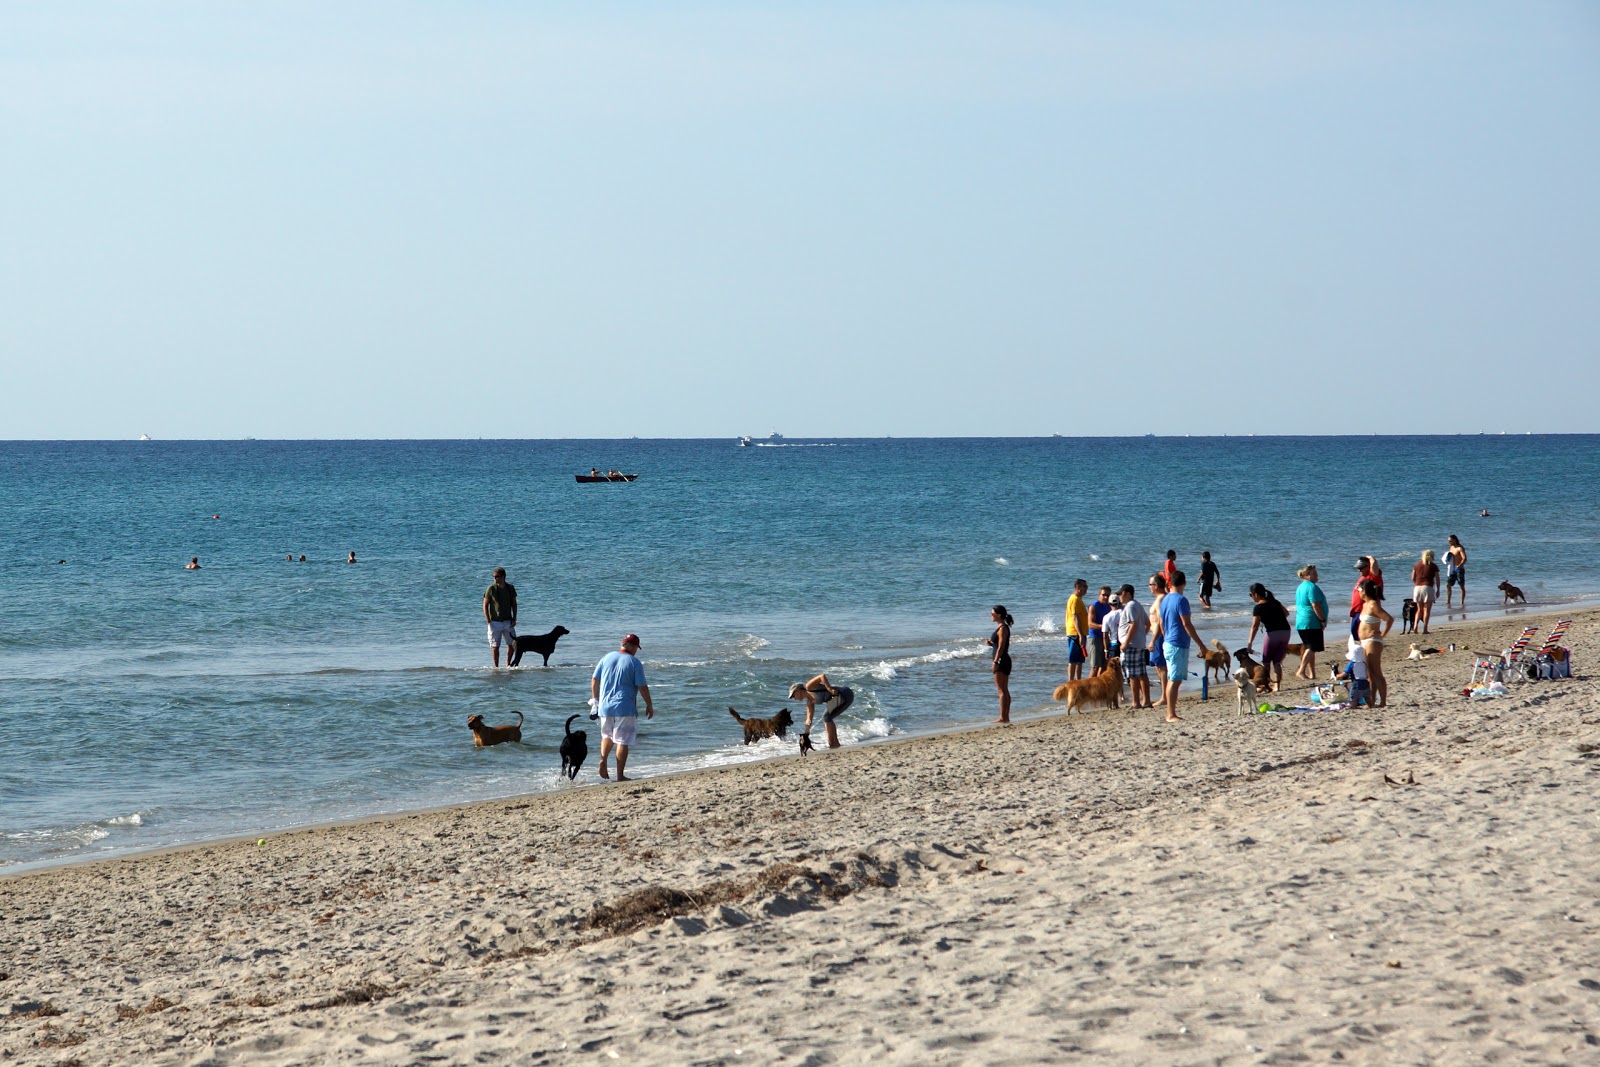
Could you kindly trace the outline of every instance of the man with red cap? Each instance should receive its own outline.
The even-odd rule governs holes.
[[[643,695],[646,718],[653,718],[653,705],[641,662],[637,657],[640,641],[637,635],[630,633],[622,639],[619,651],[608,653],[597,665],[591,677],[591,694],[600,717],[601,743],[598,771],[602,778],[610,778],[607,765],[612,748],[616,749],[617,781],[626,781],[625,767],[630,747],[635,743],[638,719],[636,696]]]

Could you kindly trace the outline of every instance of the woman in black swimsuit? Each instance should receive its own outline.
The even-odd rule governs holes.
[[[1000,714],[995,723],[1009,723],[1011,700],[1009,689],[1009,675],[1011,671],[1011,658],[1009,654],[1010,629],[1015,621],[1003,605],[995,605],[991,612],[991,620],[998,625],[990,638],[986,639],[985,644],[993,648],[992,671],[999,699]]]

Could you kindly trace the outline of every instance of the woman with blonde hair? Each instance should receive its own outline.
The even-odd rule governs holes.
[[[1413,600],[1416,605],[1415,627],[1423,634],[1428,633],[1432,605],[1436,600],[1440,582],[1440,574],[1433,549],[1425,549],[1421,555],[1420,561],[1414,565],[1412,573],[1413,589]]]
[[[1301,639],[1302,648],[1299,667],[1295,677],[1315,681],[1315,654],[1324,649],[1324,631],[1328,617],[1328,605],[1325,595],[1318,585],[1318,570],[1314,564],[1308,564],[1297,572],[1301,582],[1297,588],[1295,600],[1295,627]]]

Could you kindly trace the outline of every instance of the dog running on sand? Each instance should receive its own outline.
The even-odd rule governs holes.
[[[482,714],[476,714],[469,717],[467,723],[474,736],[475,747],[488,747],[504,743],[521,742],[521,728],[523,721],[523,714],[517,710],[518,723],[498,726],[485,725]]]
[[[562,764],[562,773],[568,777],[569,781],[574,780],[587,757],[587,731],[573,731],[572,723],[583,715],[575,713],[566,720],[564,736],[559,747]]]
[[[787,728],[793,723],[793,716],[787,708],[780,709],[773,717],[763,719],[744,718],[733,708],[729,706],[728,711],[733,718],[743,726],[744,744],[748,745],[764,738],[775,737],[781,738],[786,737]]]
[[[1108,660],[1107,669],[1092,677],[1070,681],[1058,686],[1054,692],[1053,699],[1066,702],[1068,715],[1076,710],[1082,713],[1088,706],[1118,708],[1122,691],[1123,681],[1120,669],[1120,657],[1112,657]]]

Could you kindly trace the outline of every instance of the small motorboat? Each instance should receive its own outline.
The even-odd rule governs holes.
[[[742,436],[738,438],[738,445],[741,447],[750,447],[752,440],[750,436]]]
[[[612,482],[631,482],[637,479],[638,474],[628,474],[613,470],[602,474],[596,470],[592,470],[590,474],[579,474],[574,476],[578,483]]]

